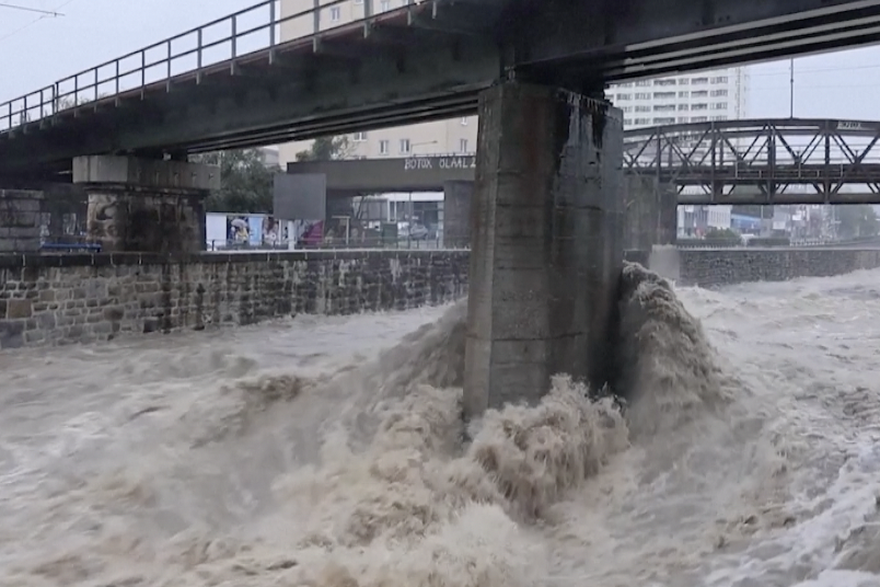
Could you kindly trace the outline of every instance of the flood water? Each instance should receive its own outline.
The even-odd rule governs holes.
[[[646,316],[633,318],[639,339],[632,380],[639,393],[624,411],[609,400],[590,402],[582,389],[561,377],[541,406],[488,413],[465,444],[459,414],[464,306],[345,318],[303,317],[233,330],[148,337],[87,347],[24,350],[0,355],[0,586],[162,586],[515,587],[524,586],[659,587],[880,586],[880,271],[868,271],[836,278],[735,286],[718,291],[678,287],[675,298],[641,290]]]

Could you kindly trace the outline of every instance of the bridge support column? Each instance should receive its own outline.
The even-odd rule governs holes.
[[[659,186],[656,178],[637,174],[626,175],[624,183],[626,214],[625,249],[651,250],[654,245],[667,245],[676,243],[677,225],[677,192],[672,188]]]
[[[537,402],[548,389],[551,375],[564,372],[598,387],[607,380],[618,283],[623,262],[622,117],[619,110],[598,102],[550,88],[506,82],[484,91],[479,104],[479,135],[472,225],[464,401],[465,418],[477,417],[488,407],[497,407],[509,402]]]
[[[474,181],[456,180],[444,182],[443,235],[444,247],[453,248],[465,248],[470,245],[471,229],[471,205],[474,194]]]
[[[658,244],[658,236],[660,221],[660,197],[656,178],[649,176],[631,173],[626,176],[624,182],[624,194],[626,213],[626,218],[624,240],[624,248],[628,250],[651,251],[653,245]]]
[[[219,169],[212,166],[176,161],[168,161],[112,156],[89,156],[73,159],[73,183],[83,184],[88,197],[88,234],[92,240],[100,242],[104,252],[140,252],[189,253],[205,250],[205,224],[204,201],[211,189],[219,189]]]
[[[39,251],[41,244],[41,211],[44,195],[42,191],[20,190],[0,190],[0,253],[19,252],[34,252]]]
[[[657,192],[658,212],[659,219],[655,244],[662,245],[670,245],[675,244],[677,240],[678,202],[678,194],[674,187],[666,185],[659,188]]]

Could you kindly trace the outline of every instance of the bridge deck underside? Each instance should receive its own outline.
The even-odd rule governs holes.
[[[70,169],[71,157],[107,153],[150,155],[157,153],[194,152],[263,145],[472,114],[476,111],[478,92],[500,75],[499,52],[491,36],[419,28],[409,13],[397,11],[381,18],[367,31],[358,23],[253,53],[163,81],[80,105],[0,134],[0,177],[34,174],[41,179]],[[445,11],[449,22],[483,13],[467,2],[460,11]],[[485,18],[491,22],[492,2],[486,4]]]

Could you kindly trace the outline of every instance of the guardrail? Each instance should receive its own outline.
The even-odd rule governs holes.
[[[24,124],[50,118],[63,111],[78,110],[87,104],[94,104],[140,88],[142,98],[147,87],[165,81],[168,91],[174,76],[194,72],[198,82],[206,68],[227,62],[234,69],[236,60],[261,51],[270,50],[270,62],[273,57],[271,50],[291,42],[321,35],[346,27],[358,25],[368,26],[385,15],[412,10],[414,6],[429,2],[435,4],[442,0],[404,0],[404,7],[374,12],[375,5],[387,6],[382,0],[362,0],[363,19],[343,20],[340,7],[350,0],[315,0],[315,7],[284,16],[280,15],[280,0],[263,0],[252,6],[62,79],[53,84],[0,104],[0,135]],[[311,32],[283,40],[282,27],[300,20]],[[189,69],[175,70],[175,64],[187,59],[192,64]],[[215,28],[224,31],[216,38]],[[339,22],[336,26],[324,26],[325,21],[331,24]],[[258,36],[257,46],[253,41]]]

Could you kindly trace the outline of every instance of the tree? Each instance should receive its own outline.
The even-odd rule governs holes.
[[[711,240],[740,240],[740,235],[732,229],[724,228],[710,227],[705,234],[705,238]]]
[[[258,149],[239,149],[190,156],[190,160],[194,162],[219,166],[221,187],[210,195],[206,202],[206,211],[213,212],[257,213],[271,213],[273,206],[273,175],[279,168],[270,169],[266,166],[263,152]]]
[[[309,149],[297,153],[295,157],[297,161],[325,161],[345,158],[351,154],[352,146],[347,136],[332,136],[315,139]]]
[[[836,207],[839,224],[839,237],[845,239],[875,236],[880,232],[880,225],[876,214],[872,206],[868,205],[841,205]]]

